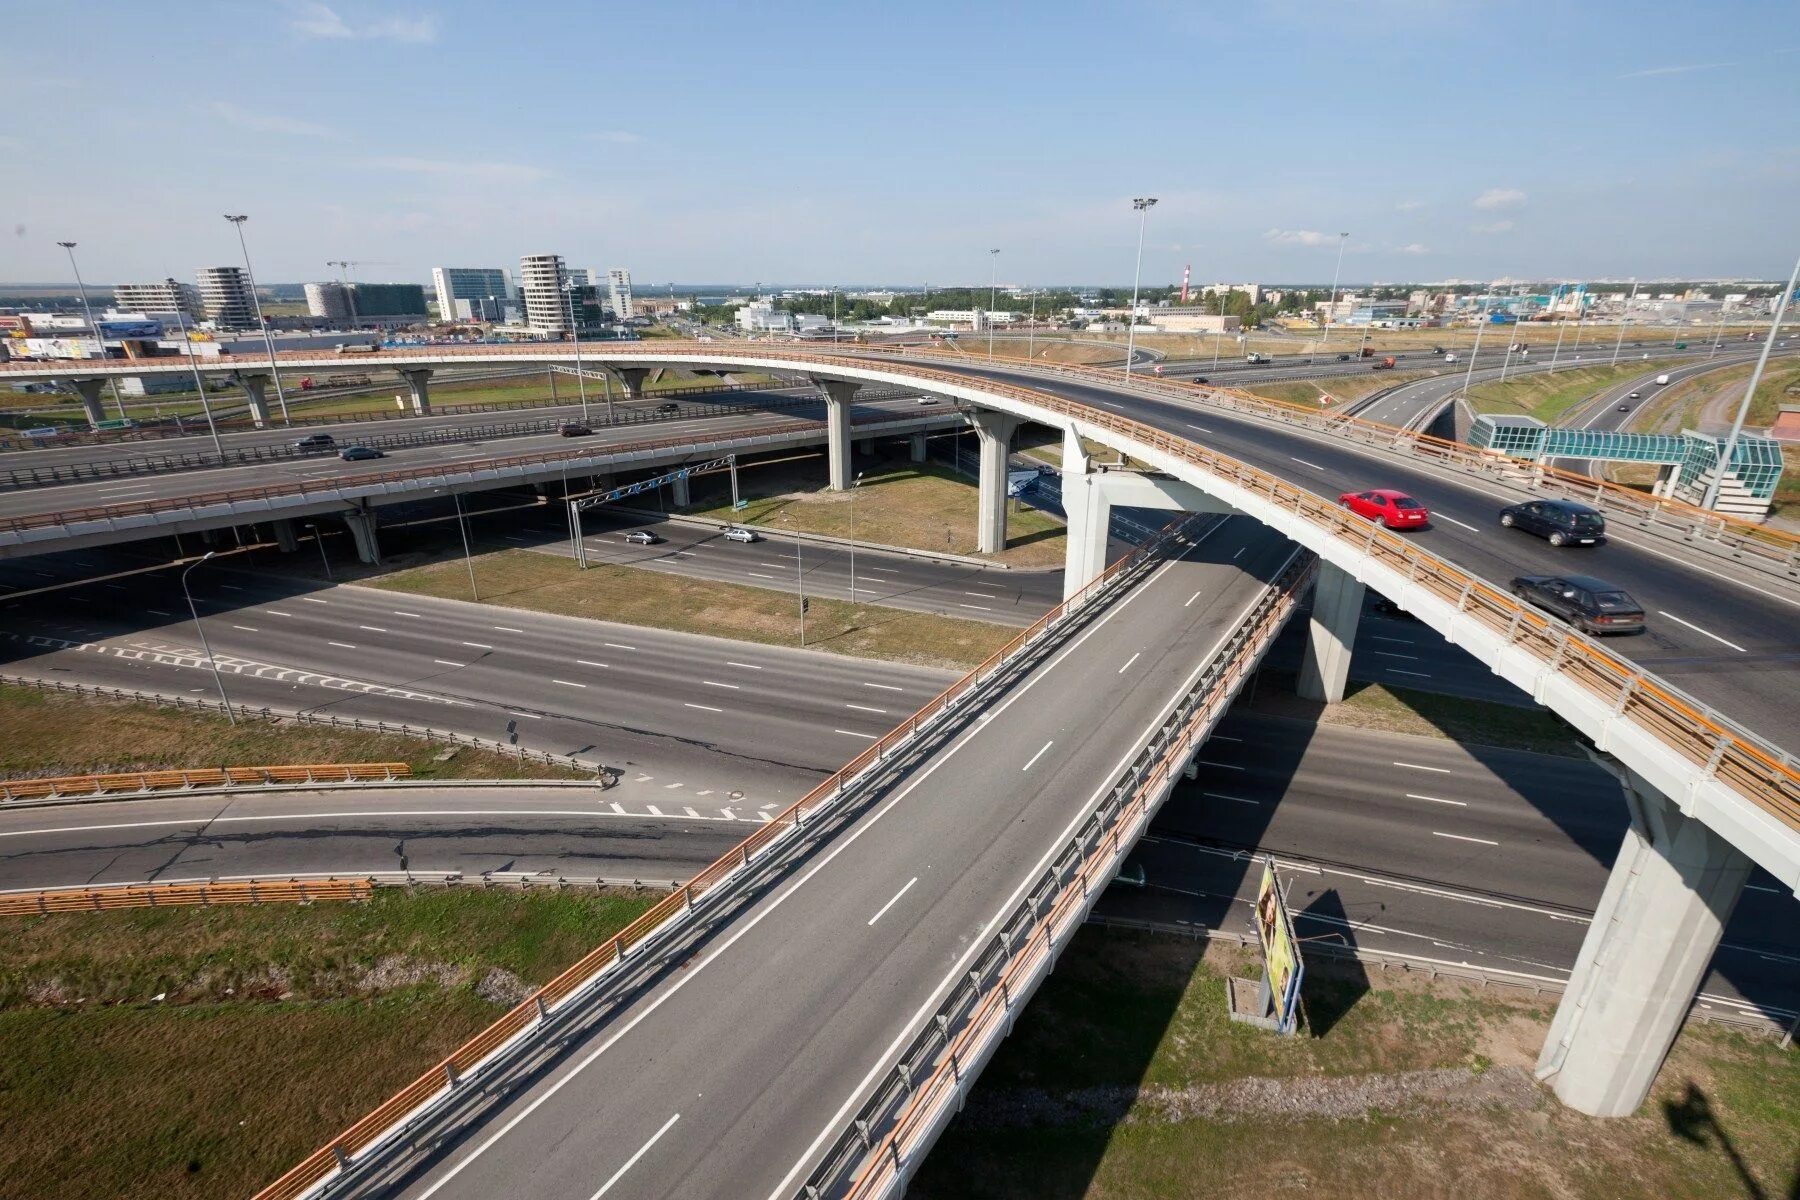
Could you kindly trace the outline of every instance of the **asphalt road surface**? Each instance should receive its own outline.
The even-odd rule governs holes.
[[[1640,534],[1615,535],[1605,546],[1557,549],[1538,538],[1497,525],[1498,502],[1479,481],[1449,477],[1325,437],[1282,428],[1196,401],[1148,398],[1071,380],[955,364],[952,369],[974,375],[1000,378],[1093,405],[1197,441],[1324,496],[1371,487],[1396,487],[1420,499],[1434,514],[1431,527],[1409,534],[1423,547],[1503,587],[1515,576],[1579,571],[1602,577],[1631,593],[1648,611],[1647,633],[1609,641],[1609,647],[1776,743],[1793,740],[1792,702],[1800,690],[1800,599],[1790,589],[1744,580],[1712,566],[1694,564]]]

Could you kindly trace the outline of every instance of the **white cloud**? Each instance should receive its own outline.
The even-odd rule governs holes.
[[[328,5],[317,0],[295,0],[290,5],[292,16],[289,22],[289,29],[306,38],[351,40],[382,39],[414,44],[435,42],[437,35],[436,19],[431,16],[389,16],[364,20],[353,26]]]
[[[1406,212],[1410,212],[1417,211],[1425,207],[1425,201],[1414,199],[1399,202],[1396,206],[1397,211]]]
[[[636,133],[620,130],[593,131],[585,135],[588,140],[611,144],[626,145],[640,144],[644,139]]]
[[[1526,201],[1526,193],[1516,188],[1490,188],[1479,195],[1473,202],[1475,208],[1485,211],[1489,211],[1517,207]]]
[[[550,172],[542,168],[523,164],[494,162],[437,160],[406,156],[392,156],[361,160],[354,165],[372,169],[454,177],[472,180],[530,183],[539,182],[549,177]]]
[[[1704,63],[1664,66],[1639,70],[1618,75],[1616,79],[1628,79],[1682,74],[1738,66],[1736,62],[1712,62]]]
[[[1491,235],[1503,234],[1512,231],[1514,227],[1514,222],[1510,220],[1502,220],[1488,224],[1472,226],[1472,231],[1478,234]]]
[[[1266,240],[1278,245],[1315,247],[1331,244],[1333,237],[1329,233],[1313,230],[1287,230],[1272,228],[1265,232],[1263,236]]]
[[[1428,247],[1420,243],[1415,242],[1399,247],[1399,252],[1403,254],[1412,255],[1424,255],[1430,252]]]
[[[308,137],[334,137],[332,130],[312,122],[280,115],[251,112],[225,101],[214,101],[207,107],[213,116],[233,126],[255,132]]]

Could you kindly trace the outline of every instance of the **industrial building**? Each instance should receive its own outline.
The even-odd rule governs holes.
[[[1242,327],[1241,317],[1211,313],[1198,306],[1172,306],[1167,308],[1158,308],[1150,310],[1148,315],[1154,329],[1160,332],[1183,333],[1237,333]]]
[[[231,266],[201,268],[196,272],[200,299],[205,320],[218,330],[242,330],[257,328],[256,307],[247,275],[243,268]]]

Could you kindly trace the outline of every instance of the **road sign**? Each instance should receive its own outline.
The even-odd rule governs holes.
[[[1293,1033],[1297,1022],[1303,965],[1287,907],[1271,860],[1266,862],[1259,890],[1255,913],[1257,930],[1264,954],[1266,978],[1270,1000],[1279,1033]]]

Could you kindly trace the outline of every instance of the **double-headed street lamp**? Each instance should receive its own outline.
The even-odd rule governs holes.
[[[224,214],[224,218],[235,225],[239,238],[254,314],[263,334],[284,425],[290,423],[271,333],[261,311],[243,228],[243,224],[248,218],[247,214]]]
[[[229,722],[235,725],[235,715],[226,693],[216,661],[213,656],[197,612],[197,608],[188,587],[187,575],[198,566],[216,557],[216,551],[209,551],[181,572],[180,583],[205,656],[212,673]]]
[[[1349,232],[1340,232],[1339,252],[1334,273],[1330,305],[1327,311],[1325,323],[1320,345],[1322,347],[1328,343],[1331,323],[1335,322],[1335,313],[1342,262]]]
[[[1712,479],[1705,492],[1702,507],[1711,509],[1716,507],[1725,474],[1729,468],[1751,404],[1775,343],[1790,300],[1800,282],[1800,261],[1797,261],[1793,272],[1775,307],[1772,323],[1736,414],[1733,425],[1723,446]]]
[[[989,329],[988,350],[987,357],[992,362],[994,345],[994,309],[997,293],[997,257],[1000,251],[997,247],[989,250],[991,267],[990,274],[990,307],[987,313],[987,322]]]
[[[588,403],[585,391],[585,375],[583,369],[582,354],[578,320],[575,305],[574,284],[573,280],[563,280],[563,292],[567,300],[571,333],[573,338],[576,360],[576,370],[582,415],[584,422],[589,419]]]
[[[1135,344],[1135,332],[1143,247],[1148,212],[1159,200],[1154,197],[1133,198],[1133,208],[1140,213],[1140,225],[1137,248],[1132,297],[1128,314],[1128,340],[1125,373],[1128,379],[1132,372]]]
[[[80,274],[73,251],[77,244],[73,241],[60,241],[56,243],[66,251],[77,283],[80,298],[89,327],[96,339],[97,355],[101,360],[106,357],[104,336],[94,318],[85,290],[85,285]],[[121,419],[126,419],[126,413],[115,378],[108,378],[109,386]]]

